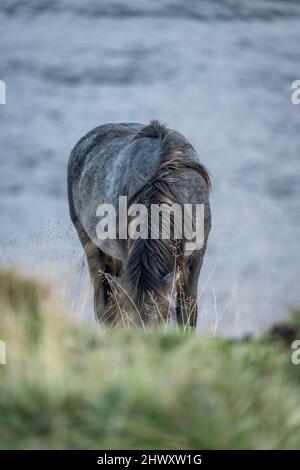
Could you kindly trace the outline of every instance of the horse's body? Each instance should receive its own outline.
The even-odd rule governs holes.
[[[177,265],[180,271],[185,270],[186,276],[181,277],[181,294],[176,301],[177,317],[180,322],[188,322],[192,326],[196,326],[197,306],[193,308],[189,318],[183,313],[182,302],[183,297],[197,303],[197,282],[203,259],[211,223],[209,200],[209,178],[205,169],[200,163],[194,149],[180,133],[167,129],[155,121],[146,126],[134,123],[102,125],[91,131],[76,144],[71,153],[68,168],[68,192],[70,215],[86,253],[95,292],[95,312],[99,320],[104,320],[106,315],[110,288],[104,273],[123,279],[127,279],[124,285],[131,288],[131,296],[143,311],[142,318],[147,319],[146,311],[142,308],[148,294],[159,301],[161,288],[165,286],[164,279]],[[129,204],[142,203],[148,206],[152,203],[162,202],[184,204],[204,204],[204,244],[201,250],[197,250],[187,255],[183,255],[184,239],[180,251],[174,241],[153,240],[99,239],[95,230],[99,219],[96,214],[99,204],[109,203],[114,206],[118,217],[118,196],[127,196]],[[105,319],[111,323],[113,319]]]

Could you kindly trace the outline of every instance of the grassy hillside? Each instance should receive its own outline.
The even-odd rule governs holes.
[[[0,339],[5,340],[7,347],[7,365],[0,365],[0,448],[108,448],[205,449],[228,448],[296,448],[300,446],[300,366],[291,365],[290,340],[300,334],[297,318],[290,329],[276,331],[260,340],[233,342],[213,337],[204,338],[188,332],[157,330],[145,332],[135,330],[101,331],[76,321],[62,311],[47,288],[16,273],[1,271],[0,276]]]

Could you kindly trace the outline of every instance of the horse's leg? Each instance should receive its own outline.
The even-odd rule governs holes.
[[[205,251],[205,247],[201,250],[193,253],[188,260],[188,265],[189,271],[186,279],[183,285],[180,286],[178,294],[177,305],[177,320],[180,326],[187,327],[194,329],[196,328],[198,309],[198,305],[197,289],[199,276],[203,261]]]
[[[114,259],[107,255],[96,245],[92,241],[79,220],[77,220],[75,226],[80,240],[85,252],[94,291],[94,309],[96,320],[102,323],[111,325],[115,319],[115,310],[112,308],[108,308],[108,303],[111,292],[110,284],[106,274],[118,276],[119,266]]]

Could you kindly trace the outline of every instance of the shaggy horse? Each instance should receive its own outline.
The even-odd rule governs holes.
[[[145,126],[134,123],[106,124],[98,127],[88,133],[76,144],[71,153],[68,166],[68,196],[71,219],[76,229],[85,252],[94,289],[94,305],[96,318],[102,323],[115,324],[119,321],[117,311],[127,312],[127,317],[138,314],[143,323],[149,323],[156,311],[161,319],[176,318],[178,323],[192,328],[196,326],[197,314],[197,286],[211,224],[211,217],[209,201],[210,180],[208,172],[200,162],[194,148],[180,133],[167,128],[155,120]],[[119,196],[126,196],[130,207],[142,205],[148,209],[154,205],[162,205],[170,209],[170,237],[137,237],[132,239],[120,235],[119,220],[125,217],[128,225],[132,220],[132,212],[119,214]],[[181,209],[188,205],[203,205],[203,242],[199,248],[187,250],[187,240],[183,235],[180,239],[174,235],[177,223],[172,208],[174,204]],[[113,206],[117,219],[117,236],[113,238],[98,237],[97,230],[99,219],[98,207],[102,204]],[[149,209],[146,220],[149,233],[154,225],[153,215]]]

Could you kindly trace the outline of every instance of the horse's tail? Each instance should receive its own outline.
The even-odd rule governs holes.
[[[182,206],[183,202],[183,191],[181,173],[186,170],[193,170],[200,174],[209,190],[211,186],[209,174],[203,165],[187,155],[186,150],[193,148],[189,143],[179,138],[178,134],[162,125],[157,121],[152,121],[135,135],[134,140],[142,138],[158,138],[160,148],[160,158],[158,167],[155,174],[143,188],[130,199],[143,204],[148,208],[148,225],[149,235],[148,239],[139,238],[133,241],[124,267],[123,278],[126,289],[138,308],[142,310],[147,293],[151,294],[154,299],[159,299],[159,292],[162,286],[162,279],[178,267],[182,273],[186,273],[187,269],[184,257],[184,239],[174,239],[176,237],[152,239],[150,235],[151,229],[151,213],[149,209],[152,204],[178,204]],[[170,217],[171,228],[170,233],[174,233],[174,217]]]

